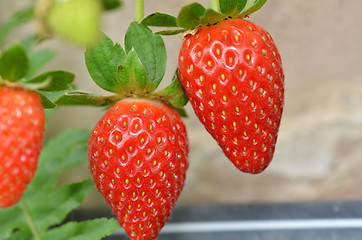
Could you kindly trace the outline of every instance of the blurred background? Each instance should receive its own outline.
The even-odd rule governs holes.
[[[185,121],[188,129],[190,144],[190,164],[184,189],[177,204],[273,202],[291,202],[333,200],[349,200],[362,199],[362,189],[359,185],[362,181],[362,115],[362,29],[360,25],[362,21],[362,0],[318,0],[314,1],[296,0],[269,0],[261,10],[251,15],[250,20],[264,27],[273,37],[281,53],[286,79],[286,95],[284,112],[274,159],[264,173],[257,175],[248,175],[240,172],[228,161],[216,143],[197,120],[190,105],[186,107],[189,117]],[[84,63],[84,50],[60,39],[53,39],[42,44],[40,48],[49,47],[58,51],[57,57],[45,69],[62,69],[75,73],[77,87],[84,91],[105,94],[90,78]],[[87,107],[61,107],[49,119],[46,138],[50,139],[67,128],[81,128],[92,129],[104,112],[103,108]],[[134,18],[134,6],[132,0],[125,0],[122,8],[106,13],[103,17],[102,30],[116,42],[123,44],[123,37],[128,25]],[[176,15],[182,6],[194,2],[194,0],[146,0],[145,5],[145,15],[158,11]],[[182,41],[179,36],[164,37],[168,54],[168,65],[163,86],[170,82],[177,65],[177,57]],[[28,1],[12,0],[0,0],[0,23],[16,10],[27,5]],[[64,183],[91,177],[86,164],[82,168],[66,172],[61,179]],[[108,207],[100,194],[95,190],[82,204],[82,208],[101,207]],[[29,24],[11,34],[10,39],[19,38],[29,32],[34,31],[34,24]],[[210,0],[197,0],[206,6]]]

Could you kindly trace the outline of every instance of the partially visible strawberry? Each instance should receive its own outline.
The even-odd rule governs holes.
[[[126,99],[118,102],[105,114],[95,127],[89,140],[88,149],[90,169],[97,187],[107,201],[118,218],[119,223],[133,240],[146,240],[155,239],[170,216],[170,212],[184,185],[186,171],[188,167],[187,157],[189,148],[185,126],[178,114],[166,104],[155,100],[133,99]]]
[[[42,142],[44,130],[44,112],[39,94],[35,92],[27,90],[19,86],[15,87],[9,87],[4,84],[0,86],[0,207],[9,207],[17,203],[20,199],[27,185],[32,179],[36,171],[38,159],[42,146]]]
[[[242,171],[250,173],[260,173],[268,166],[273,156],[283,109],[284,95],[284,75],[280,56],[273,40],[267,32],[259,26],[249,21],[239,18],[223,20],[219,23],[208,26],[201,26],[194,35],[187,35],[181,48],[179,56],[179,78],[188,96],[196,114],[207,130],[218,143],[227,157],[231,160],[236,167]]]

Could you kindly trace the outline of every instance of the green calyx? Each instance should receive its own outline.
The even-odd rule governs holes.
[[[176,18],[166,14],[157,13],[148,16],[141,22],[144,24],[149,26],[168,27],[175,27],[175,29],[167,30],[158,32],[158,34],[165,35],[172,35],[186,32],[199,27],[202,26],[212,25],[229,18],[244,18],[257,11],[265,4],[267,0],[213,0],[213,8],[207,8],[196,2],[183,7]]]
[[[107,35],[103,33],[100,40],[96,46],[86,49],[85,56],[85,60],[88,71],[90,75],[96,84],[103,89],[114,94],[110,96],[102,96],[78,91],[76,92],[68,92],[59,98],[56,103],[62,105],[91,105],[102,106],[111,105],[124,98],[136,98],[157,99],[165,101],[175,108],[182,108],[187,102],[187,98],[176,73],[171,85],[162,90],[156,91],[163,79],[166,69],[166,65],[167,57],[165,45],[160,35],[154,33],[145,25],[141,23],[132,22],[126,32],[124,42],[124,48],[118,43],[114,43]]]
[[[71,73],[63,71],[49,71],[36,76],[34,76],[46,63],[48,61],[54,57],[54,52],[47,50],[42,50],[32,51],[31,46],[36,40],[36,38],[29,38],[20,43],[16,43],[6,48],[0,56],[0,85],[15,86],[19,86],[39,93],[42,99],[43,107],[46,108],[55,108],[56,104],[46,96],[50,93],[66,91],[72,89],[72,84],[75,76]]]
[[[194,3],[186,6],[182,8],[177,18],[177,25],[182,28],[189,29],[193,29],[199,26],[212,25],[229,18],[242,18],[246,17],[254,12],[258,10],[264,5],[267,0],[215,0],[213,3],[214,5],[212,9],[207,9],[198,3]]]

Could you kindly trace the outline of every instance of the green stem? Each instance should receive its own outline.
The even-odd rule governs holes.
[[[135,0],[135,19],[138,23],[139,22],[144,18],[144,0]]]
[[[214,10],[218,12],[220,12],[219,1],[220,0],[212,0],[212,6],[213,10]]]
[[[38,234],[34,224],[33,220],[30,215],[23,201],[20,201],[20,205],[25,216],[30,227],[32,233],[35,239],[36,240],[41,240],[41,239]]]

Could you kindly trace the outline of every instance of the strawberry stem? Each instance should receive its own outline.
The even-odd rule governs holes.
[[[141,21],[144,17],[144,0],[135,0],[135,19],[137,22],[141,22]]]
[[[20,204],[21,208],[25,216],[35,240],[41,240],[41,239],[38,234],[34,224],[33,220],[30,215],[23,201],[21,199]]]

